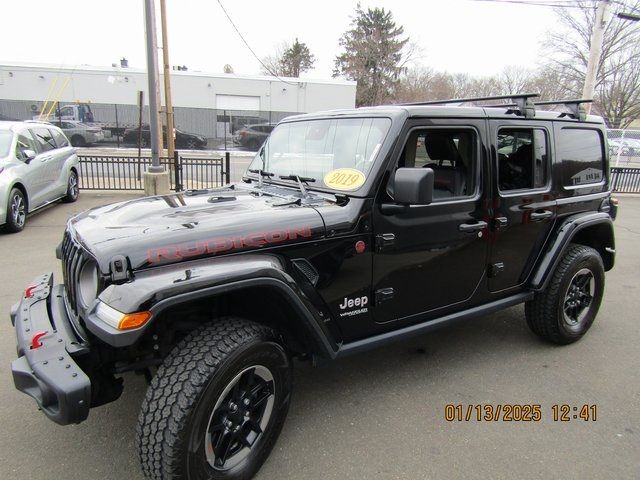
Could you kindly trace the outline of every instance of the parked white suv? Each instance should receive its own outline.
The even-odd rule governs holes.
[[[14,122],[0,121],[0,225],[4,225],[5,232],[18,232],[24,228],[27,214],[35,211],[59,199],[69,202],[77,200],[79,191],[78,186],[79,161],[74,149],[65,135],[59,128],[49,124],[36,122]]]

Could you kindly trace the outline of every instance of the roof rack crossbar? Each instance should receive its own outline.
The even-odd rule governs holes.
[[[456,99],[450,99],[436,100],[417,102],[403,103],[399,105],[409,106],[413,105],[417,106],[426,105],[432,105],[456,103],[466,103],[493,100],[510,100],[515,101],[518,99],[528,100],[529,98],[538,97],[539,93],[524,93],[522,94],[515,94],[495,96],[462,98]]]
[[[406,103],[400,105],[413,106],[433,105],[457,103],[466,103],[493,100],[510,100],[512,103],[499,106],[514,107],[518,108],[513,112],[526,117],[524,118],[531,118],[535,116],[535,107],[533,103],[530,99],[540,95],[537,93],[524,93],[522,94],[514,94],[494,96],[453,99],[440,100]]]
[[[551,101],[535,102],[535,105],[564,105],[570,110],[570,114],[576,119],[580,121],[585,121],[587,114],[583,104],[588,103],[592,103],[594,99],[568,99],[564,100],[556,101]],[[563,115],[567,115],[566,113]]]

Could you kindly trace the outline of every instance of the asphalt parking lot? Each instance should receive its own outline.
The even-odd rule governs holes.
[[[528,331],[521,306],[317,368],[301,365],[296,368],[294,397],[289,416],[277,445],[257,479],[447,479],[451,478],[530,479],[640,479],[640,230],[640,198],[623,197],[616,226],[618,256],[616,268],[608,274],[605,297],[598,319],[587,336],[576,344],[560,348],[541,342]],[[137,414],[146,386],[142,377],[127,375],[121,400],[93,410],[88,420],[80,425],[60,427],[47,420],[28,397],[14,390],[9,365],[15,357],[14,333],[7,313],[32,278],[45,271],[54,271],[60,279],[60,268],[54,254],[68,216],[95,205],[113,202],[127,197],[121,194],[82,193],[77,204],[57,205],[30,218],[25,231],[16,235],[0,235],[0,315],[0,449],[0,479],[140,479],[134,437]],[[541,404],[541,422],[447,422],[444,417],[445,404]],[[552,404],[597,405],[597,421],[553,422]]]

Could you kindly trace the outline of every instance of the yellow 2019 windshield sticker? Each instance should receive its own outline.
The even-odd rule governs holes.
[[[324,183],[329,187],[338,190],[354,190],[363,185],[366,179],[364,174],[359,170],[348,168],[340,168],[328,172],[324,177]]]

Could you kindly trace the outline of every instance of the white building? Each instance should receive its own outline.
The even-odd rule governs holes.
[[[351,108],[355,106],[356,83],[352,81],[334,80],[316,80],[296,78],[283,78],[229,74],[216,74],[192,71],[173,71],[171,75],[173,106],[182,107],[239,110],[293,112],[309,112],[340,108]],[[11,64],[0,64],[0,98],[11,100],[57,100],[61,102],[89,101],[95,103],[137,105],[137,91],[142,90],[147,93],[146,71],[142,69],[114,67],[32,65],[15,63]]]
[[[211,124],[213,118],[217,124],[221,122],[219,116],[239,115],[260,117],[273,123],[290,114],[355,107],[356,82],[332,79],[316,80],[301,78],[283,78],[229,74],[216,74],[193,71],[173,71],[171,75],[172,95],[178,126],[181,120],[185,129],[206,131],[207,136],[220,135],[220,126]],[[39,113],[45,101],[57,101],[62,104],[76,102],[91,103],[97,121],[113,121],[113,105],[119,105],[120,122],[136,122],[137,91],[144,91],[145,105],[149,105],[146,70],[133,68],[111,67],[39,65],[22,63],[0,63],[0,113],[8,117],[27,118],[31,114]]]

